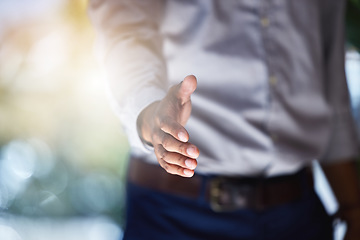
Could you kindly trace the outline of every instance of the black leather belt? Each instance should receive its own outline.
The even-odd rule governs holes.
[[[313,189],[313,182],[312,173],[310,168],[305,168],[294,174],[277,176],[268,178],[262,177],[226,177],[220,176],[206,177],[195,174],[191,179],[169,174],[158,165],[150,164],[136,158],[132,158],[129,165],[128,180],[131,182],[141,186],[168,193],[193,198],[199,197],[202,191],[202,186],[205,186],[205,195],[211,207],[215,211],[231,211],[243,208],[249,208],[257,210],[263,210],[275,206],[299,200],[308,189]]]

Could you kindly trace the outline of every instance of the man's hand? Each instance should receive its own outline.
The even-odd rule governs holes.
[[[181,83],[172,87],[161,101],[154,102],[144,109],[139,116],[137,123],[138,124],[139,134],[143,140],[153,145],[155,154],[160,165],[169,173],[179,175],[185,177],[189,177],[193,176],[197,163],[196,159],[199,155],[199,151],[196,146],[188,142],[189,138],[189,134],[184,127],[191,114],[191,101],[190,97],[197,87],[197,81],[195,77],[191,75],[185,78]]]
[[[324,171],[336,197],[339,203],[340,210],[339,214],[341,219],[346,221],[347,225],[347,232],[345,236],[344,240],[356,240],[360,239],[360,189],[359,178],[358,173],[356,167],[355,160],[350,159],[347,161],[339,161],[339,163],[328,165],[321,165]]]

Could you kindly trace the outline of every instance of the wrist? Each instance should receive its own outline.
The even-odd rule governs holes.
[[[137,124],[136,122],[138,135],[142,141],[144,143],[150,146],[154,146],[151,142],[151,126],[150,122],[153,117],[152,116],[159,101],[157,101],[150,104],[145,108],[142,110],[137,119]]]

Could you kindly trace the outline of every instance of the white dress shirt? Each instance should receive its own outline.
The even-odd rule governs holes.
[[[149,104],[164,97],[169,87],[180,82],[186,75],[193,74],[198,78],[198,88],[192,96],[193,111],[186,127],[190,136],[190,142],[199,147],[200,154],[196,171],[205,174],[238,175],[255,175],[262,174],[268,176],[293,172],[308,164],[315,158],[327,165],[357,155],[355,130],[349,107],[349,99],[344,70],[344,13],[345,1],[341,0],[143,0],[93,0],[90,5],[90,15],[98,33],[98,39],[101,46],[114,108],[121,120],[130,142],[132,154],[140,155],[148,161],[157,163],[154,152],[140,141],[136,128],[136,120],[140,112]]]

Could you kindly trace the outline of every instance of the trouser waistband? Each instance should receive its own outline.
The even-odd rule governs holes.
[[[284,175],[266,178],[264,177],[242,177],[212,176],[208,177],[196,174],[191,178],[186,178],[169,174],[158,165],[148,163],[138,158],[132,157],[129,164],[128,179],[131,182],[144,187],[163,192],[191,198],[195,198],[199,197],[205,184],[205,197],[214,211],[230,211],[245,208],[260,210],[298,200],[302,197],[308,189],[313,188],[313,182],[312,173],[310,167],[304,168],[294,174]]]

